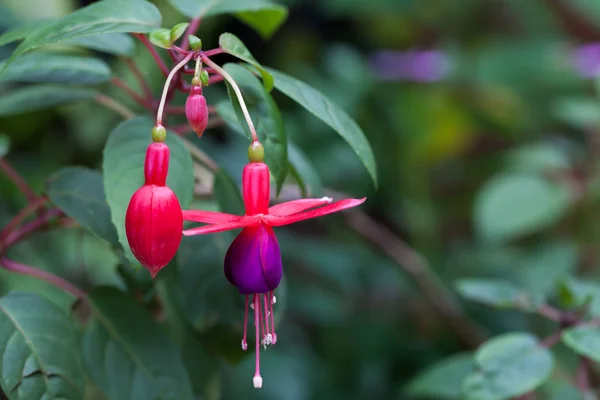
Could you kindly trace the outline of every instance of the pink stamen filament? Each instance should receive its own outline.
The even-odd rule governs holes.
[[[255,341],[256,359],[255,375],[253,379],[254,388],[258,388],[262,387],[262,378],[260,375],[260,363],[259,354],[260,346],[259,329],[261,324],[259,318],[259,314],[258,310],[260,310],[259,298],[259,294],[254,294],[253,303],[254,301],[255,327],[255,331],[256,337]]]
[[[274,293],[272,290],[269,294],[270,315],[271,321],[272,344],[276,344],[277,340],[277,336],[275,332],[274,319],[273,305]]]
[[[263,294],[264,311],[265,319],[263,320],[264,324],[265,331],[266,333],[264,337],[265,342],[265,346],[271,344],[271,339],[272,335],[270,334],[268,322],[269,320],[269,315],[267,299],[267,294]]]
[[[245,304],[244,325],[244,330],[242,344],[242,348],[245,352],[246,351],[248,346],[247,343],[247,332],[248,316],[248,312],[249,300],[248,296],[245,296]]]

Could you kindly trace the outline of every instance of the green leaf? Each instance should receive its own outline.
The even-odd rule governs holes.
[[[224,212],[236,215],[245,215],[245,207],[239,187],[230,175],[223,169],[219,169],[214,176],[214,185],[213,190],[215,198],[222,212]]]
[[[165,28],[161,28],[151,32],[149,35],[150,42],[156,46],[166,49],[170,49],[172,47],[172,43],[170,38],[171,34],[170,30]]]
[[[539,172],[545,173],[546,172],[563,171],[571,168],[571,163],[564,146],[555,145],[551,143],[542,142],[540,143],[523,145],[513,150],[508,154],[507,161],[508,167],[511,171],[532,172],[536,173]]]
[[[287,96],[294,100],[337,132],[351,147],[360,159],[370,175],[376,187],[377,185],[377,175],[375,159],[370,145],[361,129],[351,117],[343,110],[315,89],[307,84],[281,72],[268,68],[267,70],[273,75],[275,82],[275,87]]]
[[[600,362],[600,326],[594,325],[581,325],[569,329],[564,332],[561,337],[562,341],[570,348],[578,354],[589,357],[596,362]]]
[[[52,20],[39,20],[26,23],[20,26],[14,28],[0,35],[0,47],[10,43],[24,39],[30,34],[44,26],[46,26],[53,22]]]
[[[503,241],[512,239],[550,227],[566,214],[571,203],[569,189],[561,184],[555,183],[539,175],[525,175],[506,174],[495,177],[491,180],[480,190],[475,201],[474,220],[476,230],[483,239],[491,241]]]
[[[585,97],[559,98],[552,107],[552,111],[555,117],[561,121],[577,129],[594,129],[600,127],[600,102],[596,99],[592,97],[587,98]]]
[[[410,382],[407,391],[411,396],[428,397],[438,399],[457,399],[461,397],[462,393],[462,381],[466,376],[474,371],[473,353],[461,353],[449,357],[428,367]]]
[[[272,89],[274,84],[272,75],[255,59],[240,39],[230,33],[222,33],[219,38],[219,45],[223,51],[236,57],[248,63],[257,69],[261,75],[265,89],[270,92]]]
[[[84,100],[92,99],[96,96],[97,92],[89,89],[56,85],[36,85],[15,89],[0,96],[0,116],[15,115],[79,101]]]
[[[168,0],[174,7],[183,14],[191,18],[200,17],[204,18],[222,14],[233,14],[239,19],[254,29],[264,38],[269,38],[279,27],[285,21],[288,12],[286,7],[269,0],[247,0],[243,1],[235,0]]]
[[[189,45],[191,50],[196,51],[200,51],[202,48],[202,41],[197,36],[193,35],[188,35]]]
[[[46,192],[51,201],[67,215],[75,220],[82,226],[94,233],[101,238],[112,244],[118,244],[117,232],[111,221],[110,210],[106,201],[101,173],[94,170],[80,167],[66,167],[61,169],[48,180]]]
[[[0,77],[0,81],[36,82],[47,83],[88,84],[94,84],[109,81],[111,74],[110,67],[104,62],[99,59],[84,57],[42,52],[33,52],[35,53],[26,54],[19,58],[8,67]],[[3,61],[0,65],[1,70],[5,63]]]
[[[600,4],[594,1],[584,0],[573,0],[569,3],[569,7],[573,7],[573,8],[577,13],[585,18],[585,20],[590,22],[597,27],[600,27]]]
[[[587,308],[590,315],[596,317],[600,316],[600,284],[592,281],[573,278],[563,281],[562,294],[567,300],[565,305],[569,307],[584,307],[587,303]]]
[[[17,47],[7,62],[7,66],[25,52],[48,44],[60,42],[78,37],[102,33],[125,32],[137,32],[141,33],[150,32],[161,24],[161,14],[153,4],[143,0],[104,0],[80,9],[58,20],[42,26],[27,35],[25,40]]]
[[[189,23],[179,23],[172,27],[170,31],[170,37],[171,43],[173,43],[181,37],[185,32],[189,25]]]
[[[143,170],[146,150],[151,141],[151,131],[154,126],[153,122],[147,118],[139,117],[120,124],[109,136],[104,151],[103,167],[106,198],[111,210],[112,221],[117,230],[119,240],[125,251],[126,256],[132,261],[137,262],[130,250],[125,233],[125,217],[128,204],[134,192],[144,184],[144,175]],[[192,198],[194,180],[191,156],[185,146],[174,133],[168,133],[166,143],[170,149],[170,160],[167,184],[176,194],[182,208],[188,208]]]
[[[90,298],[93,316],[83,335],[82,349],[84,366],[87,374],[109,400],[192,400],[193,396],[190,382],[177,347],[153,320],[149,313],[128,296],[118,290],[109,288],[101,288],[91,293]]]
[[[455,285],[457,291],[464,297],[470,300],[497,307],[515,307],[527,301],[526,294],[516,286],[509,282],[496,279],[480,279],[468,278],[457,281]]]
[[[0,300],[0,350],[3,356],[0,366],[0,382],[3,392],[12,400],[51,399],[80,400],[83,396],[85,378],[82,370],[77,337],[67,315],[55,305],[34,294],[21,292],[13,292]]]
[[[0,134],[0,158],[2,158],[7,154],[8,154],[10,147],[10,137],[4,134]]]
[[[269,93],[260,84],[258,80],[248,69],[236,64],[226,64],[224,68],[232,77],[240,88],[255,127],[258,137],[265,149],[265,162],[275,178],[278,193],[287,175],[288,160],[287,155],[287,140],[283,121],[277,105]],[[237,118],[237,126],[241,125],[247,136],[251,140],[251,135],[236,95],[227,82],[228,93]],[[224,121],[229,124],[233,121],[225,116]]]
[[[317,170],[308,158],[295,144],[288,140],[288,147],[289,169],[290,173],[298,183],[301,188],[303,197],[322,197],[322,182]]]
[[[465,396],[465,400],[506,400],[523,394],[535,389],[548,379],[553,368],[553,358],[551,352],[540,344],[537,338],[528,333],[508,333],[494,338],[485,343],[477,350],[475,358],[476,371],[468,375],[463,382],[463,389]]]

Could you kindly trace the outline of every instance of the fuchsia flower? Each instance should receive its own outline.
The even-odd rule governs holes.
[[[274,326],[273,305],[277,302],[273,292],[279,285],[282,275],[282,262],[279,246],[272,227],[285,225],[325,215],[360,205],[365,199],[347,199],[331,203],[333,199],[325,197],[318,199],[300,199],[269,207],[270,193],[270,172],[260,156],[259,161],[255,160],[246,165],[243,171],[242,189],[246,212],[244,216],[240,216],[223,213],[197,210],[183,210],[183,220],[205,223],[207,225],[186,230],[182,233],[187,236],[211,233],[240,228],[244,228],[228,249],[224,264],[224,272],[227,280],[246,296],[242,350],[248,349],[246,337],[248,314],[248,306],[254,309],[254,315],[256,335],[256,369],[253,381],[255,388],[262,387],[259,364],[259,348],[261,344],[265,347],[278,341]]]
[[[209,114],[206,100],[202,93],[202,87],[199,85],[192,85],[190,94],[186,100],[185,109],[185,114],[190,125],[198,137],[201,137],[208,124]]]
[[[147,268],[153,277],[172,260],[176,253],[182,238],[182,228],[183,224],[181,206],[175,194],[166,184],[170,153],[168,146],[161,142],[154,142],[149,145],[147,149],[144,168],[145,182],[133,195],[127,209],[125,226],[129,245],[133,253],[143,266]]]

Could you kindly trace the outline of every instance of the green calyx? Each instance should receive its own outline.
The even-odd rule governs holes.
[[[165,141],[167,133],[165,128],[161,125],[157,125],[153,127],[152,132],[152,138],[153,142],[158,143],[162,143]]]
[[[197,37],[193,35],[189,35],[188,37],[190,49],[194,51],[200,51],[202,48],[202,40]]]
[[[255,163],[259,163],[264,161],[264,148],[260,142],[256,141],[255,141],[249,146],[248,151],[248,157],[250,162]]]
[[[209,82],[209,75],[207,71],[206,70],[202,70],[200,73],[200,80],[204,86],[208,86]]]

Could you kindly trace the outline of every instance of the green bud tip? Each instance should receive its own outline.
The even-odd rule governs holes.
[[[202,48],[202,40],[197,37],[193,35],[189,35],[188,37],[189,43],[191,50],[196,51],[200,51]]]
[[[157,125],[153,127],[152,132],[152,138],[153,142],[162,143],[165,141],[166,137],[166,129],[161,125]]]
[[[249,146],[248,151],[248,157],[250,162],[254,163],[258,163],[263,162],[264,158],[264,149],[263,145],[259,142],[255,141]]]
[[[191,82],[192,86],[201,86],[201,81],[199,77],[194,77]]]
[[[209,75],[207,71],[206,70],[202,70],[200,74],[200,79],[202,82],[204,86],[208,86],[209,82]]]

